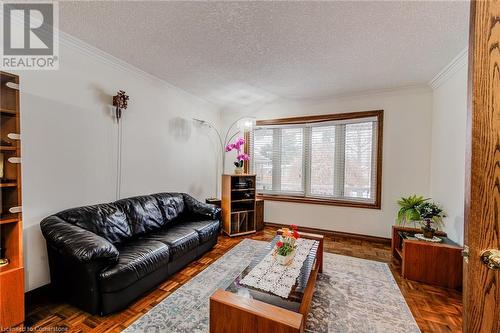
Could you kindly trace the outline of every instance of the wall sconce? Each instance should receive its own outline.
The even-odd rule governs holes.
[[[115,106],[116,107],[115,114],[118,121],[121,119],[122,111],[122,109],[127,109],[128,104],[129,96],[125,94],[125,91],[121,90],[117,91],[117,95],[113,96],[113,106]]]
[[[121,173],[122,165],[122,124],[120,121],[122,114],[122,110],[127,109],[129,97],[123,90],[119,90],[115,96],[113,96],[113,104],[116,108],[115,110],[115,114],[117,121],[118,136],[117,139],[117,168],[116,191],[116,200],[121,199],[121,193],[122,171]]]

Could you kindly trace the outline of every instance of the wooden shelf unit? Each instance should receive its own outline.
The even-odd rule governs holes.
[[[256,232],[256,198],[255,185],[256,179],[255,175],[244,174],[242,175],[228,175],[226,174],[222,176],[222,197],[221,206],[222,210],[223,230],[226,234],[232,237]]]
[[[9,138],[9,134],[20,134],[20,117],[19,90],[6,86],[8,82],[19,84],[19,76],[0,71],[0,194],[0,241],[1,255],[10,260],[7,265],[0,267],[0,332],[22,324],[24,320],[24,277],[22,235],[22,213],[12,212],[12,208],[21,206],[21,164],[16,161],[21,155],[21,146],[20,141]]]
[[[459,290],[462,286],[462,277],[463,263],[461,253],[463,248],[447,238],[445,232],[437,232],[436,236],[440,237],[443,241],[439,243],[428,242],[414,238],[414,234],[421,233],[421,230],[416,228],[392,226],[392,241],[391,245],[393,257],[401,262],[401,276],[406,279]]]

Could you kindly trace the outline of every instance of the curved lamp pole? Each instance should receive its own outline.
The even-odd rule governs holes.
[[[191,119],[196,123],[203,126],[206,126],[211,129],[215,132],[218,138],[220,146],[219,149],[220,154],[216,164],[216,197],[218,196],[219,180],[221,175],[218,171],[219,158],[222,157],[222,175],[225,170],[225,148],[229,142],[235,138],[239,133],[241,131],[248,131],[252,129],[255,125],[255,118],[251,117],[244,116],[244,117],[239,118],[232,123],[227,130],[223,140],[221,134],[214,125],[207,121],[195,118]],[[233,127],[238,124],[238,130],[232,134],[230,134],[233,128]]]

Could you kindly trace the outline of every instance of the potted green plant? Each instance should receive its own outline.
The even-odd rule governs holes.
[[[446,217],[444,210],[437,204],[433,202],[424,202],[417,206],[416,209],[420,216],[422,220],[422,227],[421,227],[424,237],[430,239],[434,238],[435,233],[438,228],[443,224],[443,218]]]
[[[404,225],[409,222],[414,221],[420,221],[421,217],[419,213],[416,208],[420,205],[429,200],[428,198],[424,198],[423,196],[412,195],[407,197],[403,197],[399,200],[397,202],[400,208],[397,215],[397,225]]]

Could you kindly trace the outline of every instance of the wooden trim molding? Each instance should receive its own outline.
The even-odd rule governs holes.
[[[300,196],[280,195],[262,194],[258,194],[257,197],[258,199],[262,199],[266,201],[276,201],[309,204],[324,205],[339,206],[357,208],[381,209],[380,203],[368,203],[352,201],[331,199],[326,199]]]
[[[334,237],[344,237],[346,238],[373,242],[391,245],[391,238],[382,237],[367,235],[358,234],[329,230],[317,228],[298,226],[299,231],[308,233],[317,234]],[[289,228],[289,225],[282,224],[278,223],[264,222],[265,226],[280,228],[286,227]]]
[[[381,209],[382,185],[383,134],[383,122],[384,110],[367,111],[343,113],[306,116],[294,117],[265,120],[257,120],[256,126],[283,125],[313,123],[332,121],[356,119],[375,117],[377,118],[377,137],[376,176],[375,203],[367,203],[354,201],[333,199],[326,199],[300,196],[282,195],[258,194],[258,197],[265,200],[312,204],[339,206],[358,208]],[[250,137],[249,133],[246,133],[245,138],[246,142],[249,143]],[[245,152],[249,154],[249,144],[245,144]],[[248,173],[249,166],[246,162],[245,169]]]
[[[250,132],[246,131],[245,133],[244,131],[244,138],[245,142],[244,149],[244,153],[248,155],[250,154],[250,148],[249,150],[250,140]],[[245,175],[249,173],[250,166],[249,165],[249,161],[244,161],[244,165],[243,166]]]
[[[375,110],[371,111],[351,112],[345,113],[341,113],[320,115],[304,116],[284,118],[277,119],[263,120],[256,120],[256,126],[277,125],[289,125],[293,124],[314,123],[330,121],[343,120],[364,118],[371,117],[378,117],[383,116],[383,110]]]
[[[375,203],[373,208],[381,209],[382,181],[382,171],[383,149],[383,122],[384,114],[383,110],[377,111],[378,124],[377,135],[378,135],[377,140],[377,157],[376,155],[377,160],[376,165],[377,169],[376,178],[377,176],[376,183],[376,194]]]

